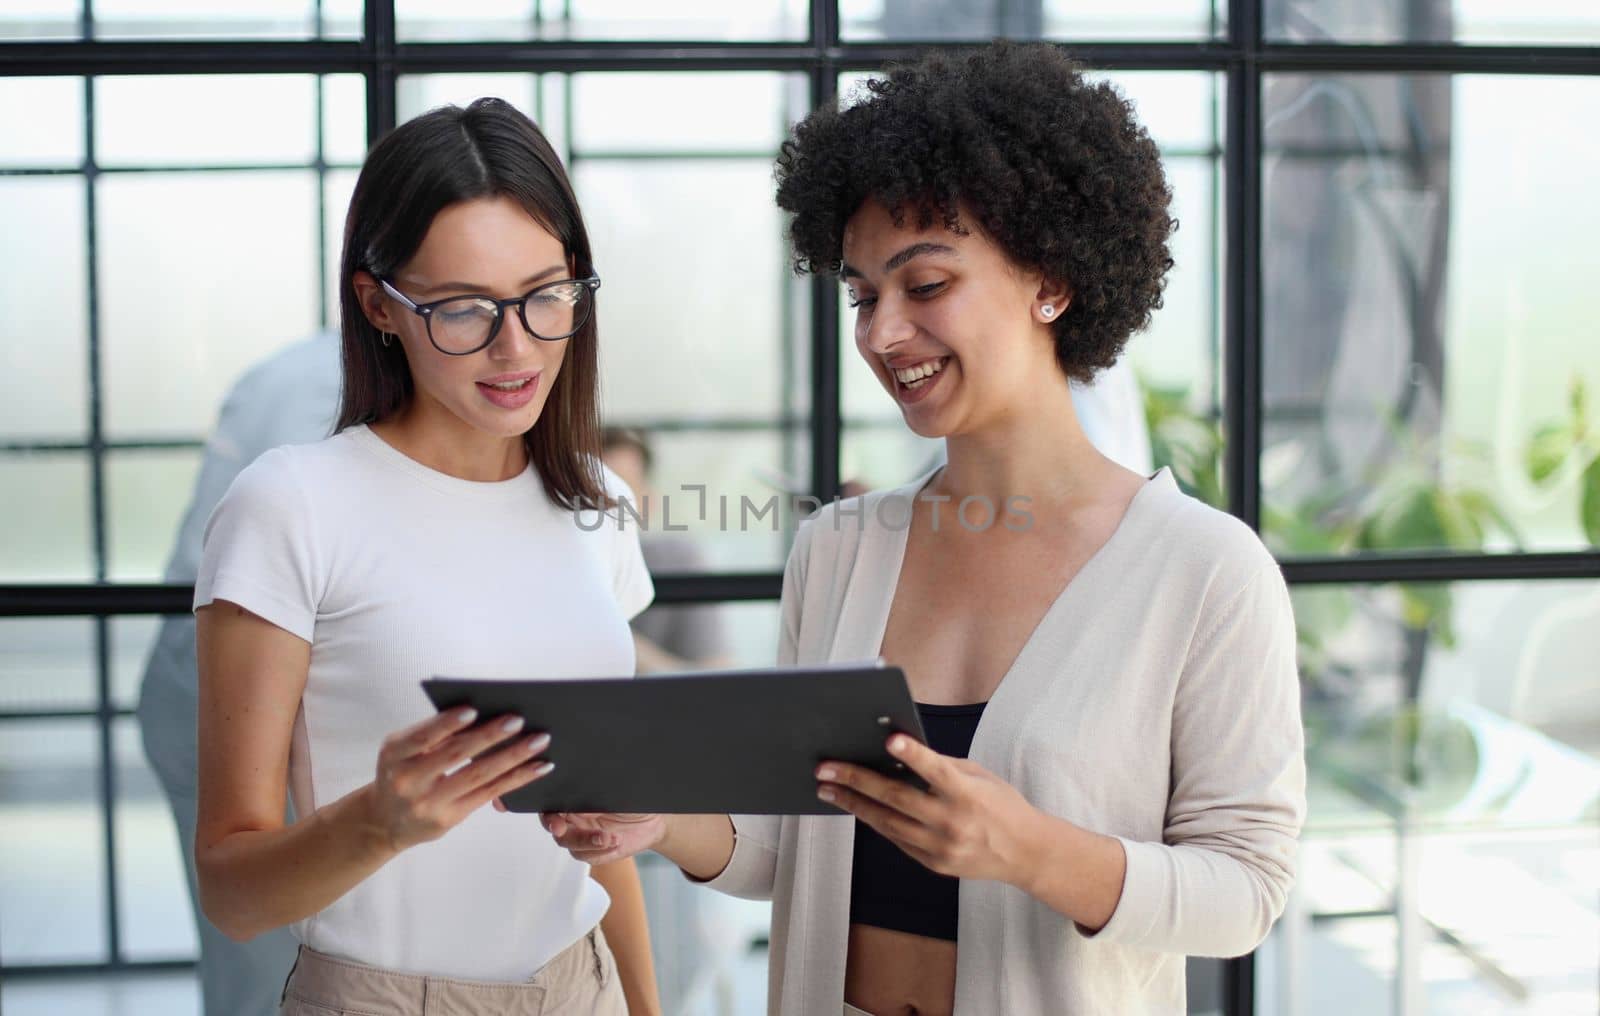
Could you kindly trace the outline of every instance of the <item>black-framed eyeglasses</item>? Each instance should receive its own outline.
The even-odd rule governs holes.
[[[583,279],[568,279],[543,284],[519,297],[499,300],[486,296],[460,296],[419,304],[399,292],[387,278],[377,278],[385,291],[425,321],[430,341],[440,352],[450,355],[470,355],[491,344],[501,328],[506,308],[515,307],[526,332],[541,340],[556,341],[569,338],[582,328],[592,310],[595,290],[601,285],[598,275]]]

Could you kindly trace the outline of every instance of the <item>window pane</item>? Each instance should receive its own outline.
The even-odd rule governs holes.
[[[322,143],[324,160],[330,164],[349,164],[358,165],[364,160],[367,148],[366,99],[365,77],[358,74],[323,75]]]
[[[197,448],[169,450],[116,450],[106,453],[105,467],[108,513],[108,579],[122,582],[160,582],[199,469],[201,451]]]
[[[7,618],[0,621],[0,644],[6,647],[0,654],[0,712],[40,710],[90,709],[98,705],[98,684],[95,664],[94,621],[77,618]]]
[[[1297,895],[1280,930],[1309,961],[1293,972],[1301,998],[1329,1001],[1328,1011],[1376,1011],[1361,1001],[1409,991],[1435,1012],[1485,1012],[1511,1008],[1506,984],[1521,986],[1525,1011],[1576,1012],[1595,1009],[1600,950],[1600,904],[1592,889],[1600,855],[1594,824],[1600,813],[1600,682],[1594,681],[1594,661],[1600,653],[1600,594],[1592,580],[1306,587],[1293,590],[1306,704],[1310,804]],[[1419,936],[1403,947],[1396,939],[1392,894],[1398,892],[1399,914],[1416,916]]]
[[[113,724],[113,747],[116,764],[117,808],[116,812],[118,893],[121,947],[129,960],[165,960],[193,958],[199,950],[176,825],[165,795],[144,754],[137,720],[119,717]]]
[[[50,177],[0,177],[0,220],[8,227],[0,232],[0,306],[4,307],[7,341],[0,343],[0,362],[7,379],[7,397],[0,400],[0,442],[34,440],[81,441],[87,437],[87,333],[85,193],[82,176]]]
[[[401,41],[457,41],[598,39],[613,40],[773,41],[805,39],[808,33],[806,0],[701,0],[676,7],[647,0],[523,0],[508,3],[503,0],[395,0],[397,32]]]
[[[322,38],[332,40],[359,40],[364,35],[364,7],[363,0],[320,0],[320,8],[322,15]]]
[[[255,39],[302,39],[316,37],[316,0],[236,0],[224,5],[208,0],[94,0],[94,28],[97,38],[110,39],[160,38],[165,39],[248,38]]]
[[[97,79],[95,97],[96,154],[100,166],[216,166],[278,164],[311,164],[315,154],[316,103],[313,78],[302,75],[187,75],[109,77]],[[250,111],[271,110],[271,116],[251,115]]]
[[[801,290],[788,271],[780,214],[772,200],[771,167],[767,160],[580,162],[575,184],[588,221],[598,269],[606,283],[600,292],[602,380],[607,409],[630,417],[736,415],[761,419],[772,416],[787,397],[805,390],[784,350],[798,341],[785,310],[799,304]]]
[[[1380,0],[1264,0],[1264,34],[1269,41],[1309,43],[1432,43],[1584,45],[1600,41],[1600,12],[1591,0],[1438,0],[1426,3]]]
[[[96,571],[90,539],[91,515],[89,490],[90,472],[85,453],[78,452],[45,452],[28,454],[0,453],[0,502],[8,505],[8,537],[0,543],[0,582],[92,582]]]
[[[804,114],[806,102],[803,79],[762,72],[715,73],[644,73],[580,74],[572,76],[572,147],[581,158],[610,152],[753,153],[769,159],[784,138],[790,121],[786,117]]]
[[[1262,467],[1265,535],[1279,553],[1328,554],[1446,549],[1462,551],[1553,550],[1600,544],[1600,435],[1589,407],[1600,392],[1600,339],[1592,307],[1592,239],[1600,229],[1600,203],[1593,201],[1591,167],[1600,162],[1600,137],[1589,131],[1550,131],[1544,123],[1583,123],[1600,104],[1600,79],[1557,77],[1270,75],[1266,83],[1263,242],[1265,421]]]
[[[100,179],[100,266],[106,430],[113,437],[198,439],[209,431],[226,387],[244,368],[277,347],[310,335],[317,323],[316,173],[310,172],[264,172],[113,175]]]
[[[163,619],[159,616],[130,615],[110,618],[108,622],[110,642],[111,666],[110,682],[113,707],[119,709],[134,709],[138,707],[143,672],[157,633]]]
[[[0,40],[29,40],[33,41],[77,39],[81,37],[81,12],[82,0],[10,0],[0,12]]]
[[[28,77],[0,79],[0,168],[79,168],[84,156],[84,79],[72,77]],[[0,39],[5,29],[0,26]]]
[[[998,0],[840,0],[841,37],[846,40],[985,41],[995,37],[1089,41],[1133,39],[1188,39],[1216,37],[1225,33],[1225,5],[1207,0],[1134,0],[1113,5],[1096,5],[1057,0],[1021,4]]]
[[[99,738],[93,720],[11,721],[5,722],[0,743],[0,914],[0,954],[8,965],[107,961],[104,837],[99,795]]]

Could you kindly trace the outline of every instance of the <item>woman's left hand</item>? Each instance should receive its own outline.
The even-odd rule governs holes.
[[[889,752],[929,784],[926,791],[860,766],[830,761],[817,767],[818,797],[851,813],[933,872],[961,878],[998,880],[1021,886],[1029,881],[1034,864],[1032,843],[1043,816],[1017,790],[973,761],[942,755],[902,734],[889,738]]]

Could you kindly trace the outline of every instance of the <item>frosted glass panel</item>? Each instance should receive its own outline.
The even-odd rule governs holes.
[[[91,720],[55,720],[9,725],[0,741],[0,914],[0,956],[15,965],[107,961],[107,943],[103,822],[98,795],[98,735]]]
[[[199,468],[201,452],[197,449],[175,450],[130,450],[109,452],[106,459],[106,480],[108,496],[108,578],[113,581],[160,582]]]
[[[6,648],[0,654],[0,711],[93,709],[98,699],[95,665],[94,621],[80,618],[0,618],[0,644]]]
[[[83,105],[84,79],[73,77],[25,77],[0,80],[0,168],[76,168],[82,163],[84,144]],[[0,38],[4,38],[4,23],[0,21]]]
[[[365,77],[356,74],[324,75],[323,82],[323,149],[325,161],[331,164],[359,164],[364,160],[367,148],[366,93]]]
[[[43,440],[82,441],[88,432],[85,183],[80,176],[0,177],[0,282],[0,305],[3,309],[5,342],[0,342],[0,366],[6,379],[5,397],[0,399],[0,441]]]
[[[113,39],[160,38],[169,39],[302,39],[316,37],[316,0],[230,0],[225,5],[209,0],[94,0],[95,31],[98,38]]]
[[[302,75],[189,75],[108,77],[96,83],[96,155],[101,166],[257,165],[261,164],[310,163],[315,155],[316,104],[313,79]]]
[[[85,452],[42,452],[29,454],[0,453],[0,503],[6,506],[7,539],[0,541],[0,582],[82,582],[94,579],[89,488],[90,472]]]
[[[799,80],[768,73],[640,73],[580,74],[572,76],[574,148],[583,155],[617,151],[721,151],[775,153],[793,119],[805,113],[803,91],[791,102],[786,94],[802,86]]]
[[[0,40],[35,41],[77,39],[81,37],[81,0],[10,0],[0,11]]]
[[[598,270],[606,282],[600,294],[602,373],[607,408],[631,416],[739,413],[768,417],[780,401],[783,373],[781,341],[783,289],[791,285],[778,211],[771,201],[771,171],[767,161],[677,161],[667,162],[583,162],[578,166],[577,187],[589,223]]]
[[[100,241],[106,429],[114,437],[199,438],[209,431],[227,385],[247,366],[271,350],[311,334],[318,321],[316,242],[316,175],[310,170],[203,174],[145,174],[103,177],[100,182]]]

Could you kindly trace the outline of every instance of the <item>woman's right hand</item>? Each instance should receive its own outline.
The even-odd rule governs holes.
[[[523,719],[509,715],[470,729],[477,715],[470,707],[449,710],[386,738],[380,751],[371,792],[373,820],[396,852],[438,838],[484,804],[548,774],[554,765],[539,758],[551,741],[547,734],[518,738]]]
[[[667,833],[667,817],[659,814],[575,813],[541,813],[541,821],[559,845],[570,852],[575,859],[588,865],[600,865],[629,858],[660,845]]]

